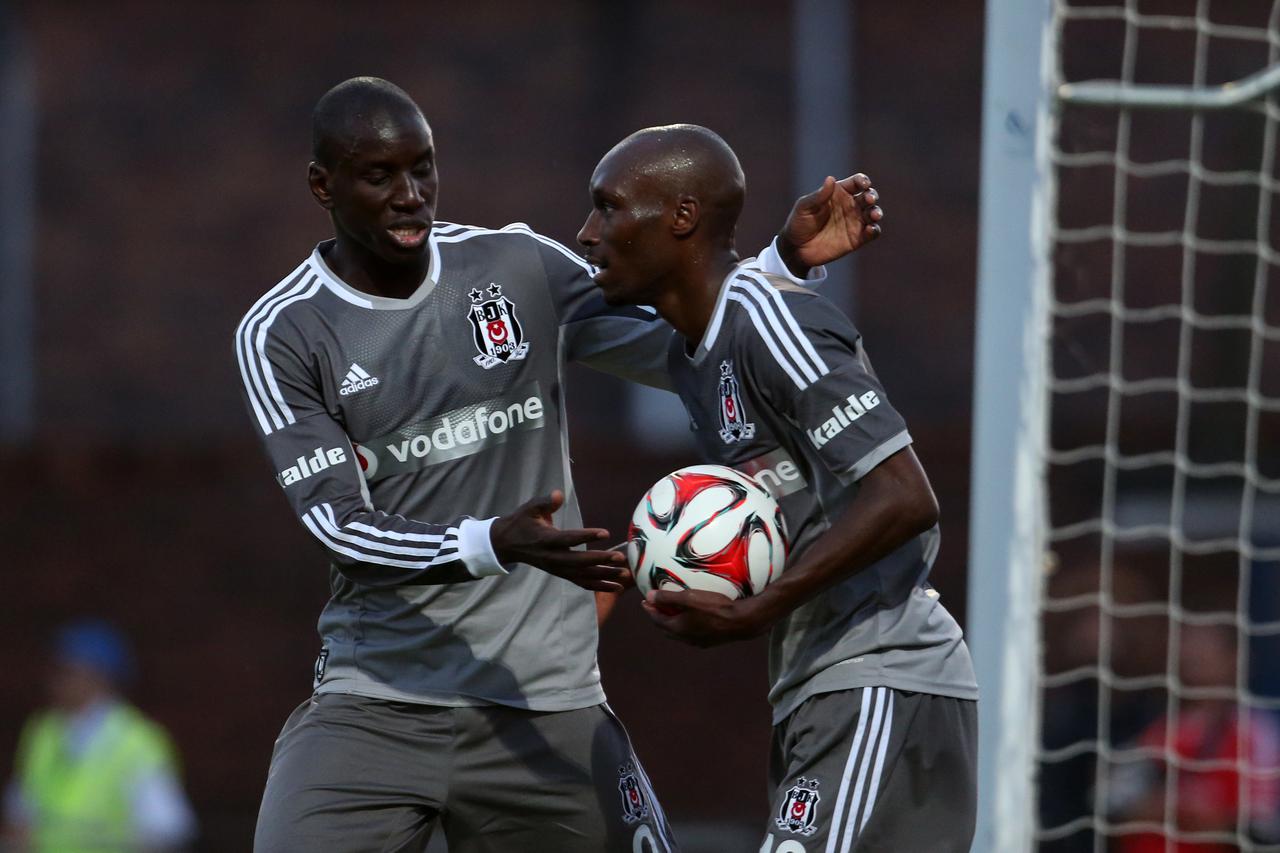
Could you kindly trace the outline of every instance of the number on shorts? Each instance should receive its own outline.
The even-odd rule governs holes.
[[[658,853],[658,847],[651,827],[646,824],[642,824],[637,829],[633,836],[632,849],[633,853]]]

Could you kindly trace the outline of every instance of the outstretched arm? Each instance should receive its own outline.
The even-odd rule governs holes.
[[[777,239],[777,250],[790,271],[798,277],[804,278],[810,269],[836,260],[863,247],[880,236],[884,213],[879,204],[880,196],[867,175],[858,173],[838,181],[829,175],[820,188],[797,199]]]
[[[497,559],[503,563],[520,562],[535,566],[584,588],[601,593],[619,593],[631,575],[625,567],[625,554],[615,550],[573,550],[576,546],[597,544],[609,536],[608,531],[600,528],[562,530],[554,527],[552,516],[564,504],[564,492],[556,490],[549,495],[531,499],[512,514],[495,519],[490,529],[492,546]]]
[[[809,547],[800,561],[788,567],[776,580],[752,598],[734,599],[707,591],[651,591],[643,606],[662,630],[692,645],[709,646],[749,638],[762,634],[785,615],[847,577],[882,558],[936,524],[939,510],[931,486],[911,447],[906,447],[882,462],[861,479],[859,493],[829,530]]]
[[[532,500],[505,516],[494,518],[411,519],[375,506],[364,477],[362,459],[343,427],[325,408],[321,389],[297,349],[273,334],[253,335],[248,316],[236,335],[236,349],[249,411],[285,496],[302,523],[328,552],[335,567],[353,581],[368,586],[454,583],[507,572],[504,564],[523,561],[589,589],[610,591],[623,588],[614,575],[626,575],[623,556],[611,551],[573,550],[607,538],[607,531],[593,528],[560,530],[552,523],[552,514],[564,503],[562,492]]]

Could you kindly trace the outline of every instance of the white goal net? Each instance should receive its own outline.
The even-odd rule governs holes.
[[[1060,96],[1050,120],[1041,165],[1052,173],[1048,203],[1047,438],[1044,449],[1045,574],[1042,587],[1035,842],[1040,851],[1280,851],[1280,215],[1276,167],[1280,100],[1267,92],[1280,59],[1280,0],[1161,0],[1104,2],[1055,1],[1047,69]]]

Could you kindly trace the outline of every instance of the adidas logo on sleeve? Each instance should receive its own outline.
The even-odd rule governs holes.
[[[365,389],[379,384],[379,379],[371,375],[357,364],[353,362],[350,367],[341,385],[339,393],[344,396],[350,395]]]

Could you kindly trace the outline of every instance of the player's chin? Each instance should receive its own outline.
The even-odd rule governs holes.
[[[611,306],[621,306],[635,304],[635,300],[622,285],[615,281],[610,280],[602,271],[595,280],[605,302]]]

